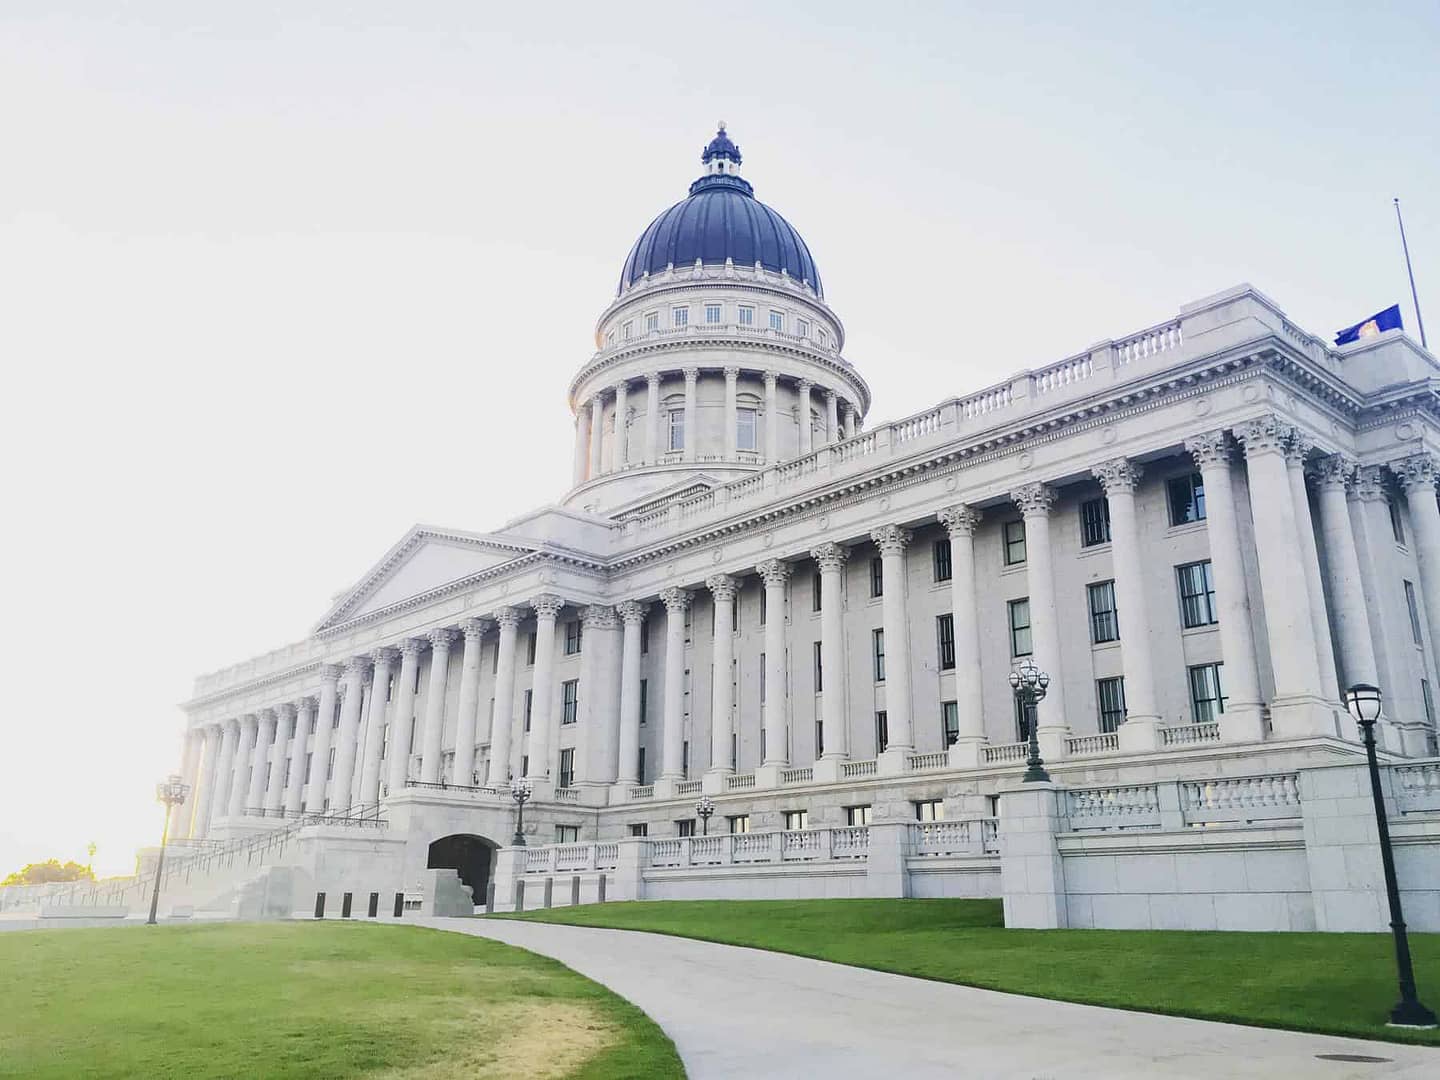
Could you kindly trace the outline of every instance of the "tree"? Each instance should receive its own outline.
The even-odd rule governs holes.
[[[82,881],[95,881],[93,870],[89,867],[69,860],[62,865],[56,858],[43,862],[27,864],[24,868],[11,874],[0,882],[0,886],[44,884],[48,883]]]

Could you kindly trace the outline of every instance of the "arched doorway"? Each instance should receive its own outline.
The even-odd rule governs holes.
[[[486,895],[492,867],[492,853],[496,847],[494,843],[480,836],[469,834],[455,834],[438,839],[429,845],[427,865],[428,869],[454,869],[458,872],[462,882],[471,892],[475,905],[483,905],[486,901]]]

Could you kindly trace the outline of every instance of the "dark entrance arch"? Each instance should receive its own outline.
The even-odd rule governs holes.
[[[493,861],[494,843],[480,836],[469,834],[456,834],[438,839],[429,845],[427,867],[431,869],[454,869],[458,872],[462,882],[471,892],[474,903],[482,906],[485,902]]]

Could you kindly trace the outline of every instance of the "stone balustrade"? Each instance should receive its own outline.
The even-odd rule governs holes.
[[[1071,736],[1066,737],[1066,756],[1079,757],[1119,751],[1119,736],[1117,732],[1087,735]]]
[[[998,851],[998,821],[994,818],[916,823],[911,826],[911,849],[917,857],[994,854]]]
[[[1394,794],[1401,813],[1440,811],[1440,761],[1430,761],[1392,767]]]
[[[1167,726],[1160,729],[1162,747],[1180,747],[1220,741],[1220,724],[1216,721],[1189,725]]]
[[[924,771],[948,767],[949,755],[946,751],[919,753],[907,755],[906,766],[909,771]]]
[[[1215,824],[1246,824],[1254,822],[1297,819],[1301,816],[1297,774],[1283,773],[1248,777],[1165,781],[1150,784],[1079,788],[1065,791],[1065,809],[1071,831],[1177,828]]]
[[[984,746],[982,754],[982,760],[984,764],[1003,764],[1024,762],[1028,755],[1028,743],[1022,742],[1003,744],[995,744]]]

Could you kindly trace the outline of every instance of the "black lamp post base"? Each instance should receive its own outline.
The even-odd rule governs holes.
[[[1052,779],[1046,770],[1041,765],[1035,764],[1031,764],[1021,779],[1023,783],[1037,782],[1050,783]]]
[[[1387,1026],[1423,1030],[1434,1029],[1440,1025],[1434,1012],[1418,1001],[1401,1001],[1392,1009]]]

